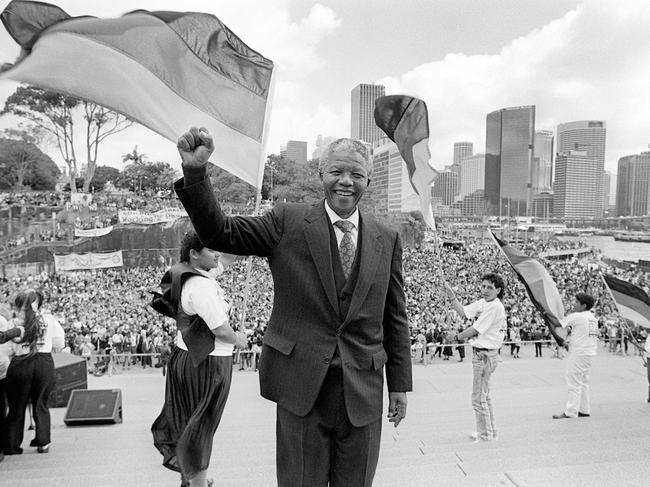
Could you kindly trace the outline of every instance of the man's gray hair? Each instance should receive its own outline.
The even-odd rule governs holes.
[[[373,166],[369,146],[360,140],[351,138],[339,138],[329,144],[323,152],[319,160],[319,164],[318,169],[320,174],[322,174],[333,153],[340,151],[357,154],[362,158],[364,162],[363,164],[366,169],[369,178],[371,177]]]

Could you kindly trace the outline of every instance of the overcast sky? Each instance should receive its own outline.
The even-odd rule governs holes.
[[[220,1],[114,0],[110,1],[62,0],[53,2],[71,14],[115,17],[133,9],[202,11],[215,14],[254,49],[276,62],[277,69],[267,153],[278,153],[280,145],[290,139],[308,141],[310,157],[317,134],[346,136],[350,134],[350,90],[360,82],[378,82],[386,85],[387,94],[403,93],[421,97],[427,102],[430,117],[432,164],[439,169],[452,161],[454,141],[466,140],[474,142],[475,152],[484,152],[486,114],[508,106],[537,105],[536,129],[556,130],[558,123],[589,119],[607,121],[606,169],[615,171],[619,157],[647,150],[650,138],[650,3],[646,0],[388,0],[294,0],[240,0]],[[139,126],[110,138],[100,148],[98,163],[120,167],[121,157],[135,146],[152,160],[163,160],[180,167],[174,144]],[[19,50],[16,44],[0,26],[0,61],[13,61]],[[0,100],[4,100],[16,87],[15,83],[0,81]],[[60,162],[52,148],[48,153]]]

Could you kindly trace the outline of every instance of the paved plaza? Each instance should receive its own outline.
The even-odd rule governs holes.
[[[531,356],[532,347],[524,347],[521,360],[512,360],[504,348],[504,360],[495,372],[492,389],[499,439],[492,443],[472,443],[468,436],[473,429],[473,414],[470,403],[472,363],[437,360],[430,366],[414,365],[414,392],[409,395],[408,418],[396,429],[385,421],[381,453],[374,486],[504,486],[508,487],[577,486],[650,486],[650,406],[647,402],[647,378],[639,357],[614,355],[601,350],[592,370],[592,418],[553,420],[551,414],[562,412],[566,394],[563,371],[567,361],[546,357],[538,359]],[[121,388],[123,395],[124,422],[119,425],[66,427],[63,422],[65,408],[53,409],[53,442],[49,455],[40,455],[27,446],[23,455],[8,457],[0,465],[0,485],[16,487],[119,486],[179,486],[178,475],[160,466],[161,457],[152,445],[149,429],[163,402],[164,380],[158,368],[142,372],[128,372],[110,377],[89,377],[89,389]],[[210,472],[217,486],[275,486],[274,405],[259,396],[257,374],[250,371],[237,371],[221,425],[215,437]],[[31,432],[26,432],[25,446],[31,438]]]

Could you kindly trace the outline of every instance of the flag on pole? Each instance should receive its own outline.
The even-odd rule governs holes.
[[[638,324],[646,328],[650,329],[650,298],[646,292],[641,288],[633,284],[610,275],[603,275],[603,280],[608,288],[621,316],[630,320],[634,323]]]
[[[0,15],[3,25],[25,54],[14,66],[0,75],[0,79],[9,79],[60,92],[96,103],[121,113],[176,143],[178,136],[192,126],[206,127],[217,141],[214,158],[219,166],[255,186],[259,185],[262,144],[273,66],[273,62],[250,48],[215,16],[203,13],[135,10],[118,18],[102,19],[89,16],[72,17],[58,7],[39,2],[13,0]]]
[[[437,175],[436,171],[429,165],[430,154],[428,146],[429,129],[427,108],[425,102],[413,97],[402,95],[392,95],[378,98],[375,102],[374,118],[376,123],[397,146],[400,153],[405,162],[409,175],[411,185],[419,197],[422,214],[426,223],[435,231],[435,223],[431,206],[431,185]]]
[[[561,326],[560,321],[565,315],[563,303],[555,283],[546,269],[538,260],[528,256],[509,245],[507,241],[500,239],[490,229],[490,234],[521,282],[525,287],[529,297],[535,307],[542,316],[552,335],[559,345],[563,347],[567,332]]]

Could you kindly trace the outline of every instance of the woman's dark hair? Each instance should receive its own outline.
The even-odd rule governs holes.
[[[588,294],[583,292],[580,292],[575,295],[575,297],[581,304],[585,305],[586,309],[586,310],[590,310],[594,305],[595,301],[594,297]]]
[[[15,297],[12,304],[16,309],[24,310],[25,314],[25,321],[23,325],[25,330],[21,343],[29,343],[33,348],[44,333],[44,326],[42,316],[37,311],[40,307],[44,298],[42,291],[30,289],[19,293]]]
[[[190,257],[190,250],[194,250],[200,252],[205,246],[200,240],[196,233],[192,229],[191,231],[186,232],[181,242],[180,247],[180,261],[185,263],[189,263]]]
[[[500,300],[502,298],[505,292],[505,283],[502,277],[495,273],[488,273],[481,276],[481,281],[488,281],[493,284],[495,288],[500,289],[500,290],[497,296]]]

